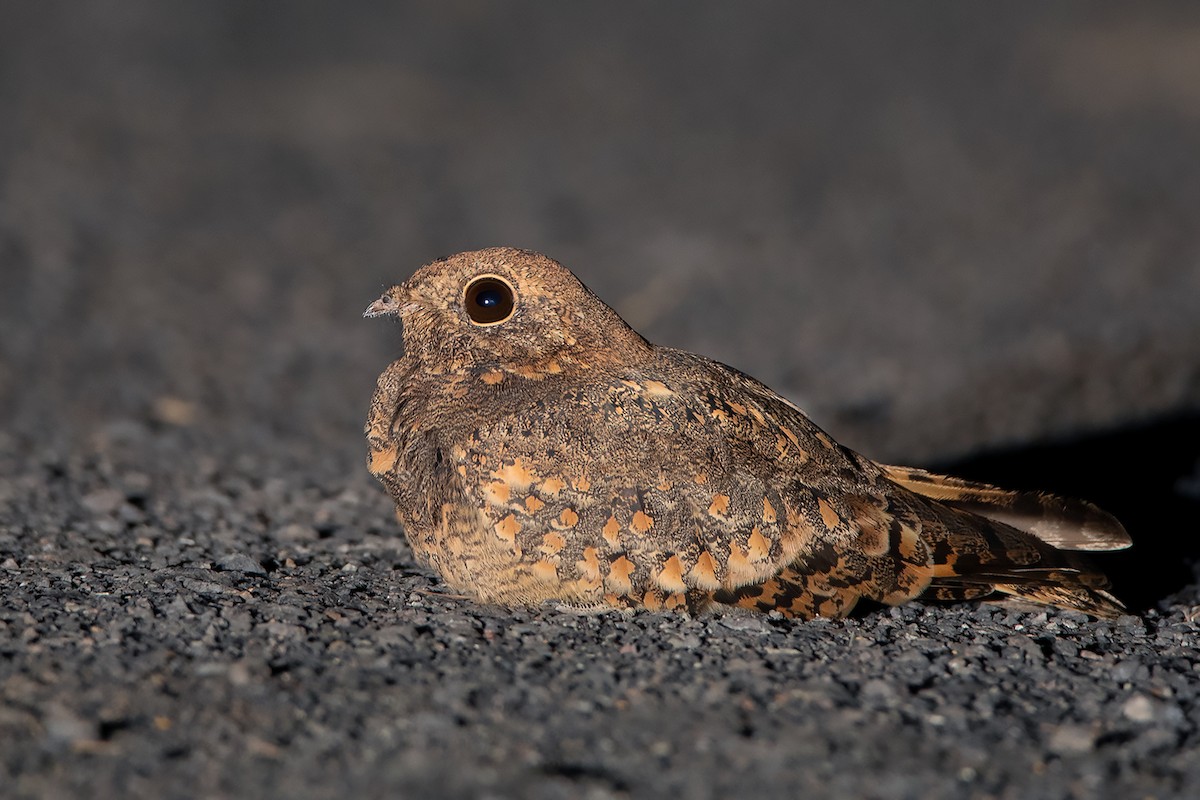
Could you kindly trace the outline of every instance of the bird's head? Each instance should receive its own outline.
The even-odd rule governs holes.
[[[586,367],[592,364],[634,361],[649,352],[649,344],[562,265],[538,253],[510,248],[492,248],[462,253],[425,265],[406,281],[390,288],[364,311],[366,317],[393,315],[402,321],[406,357],[419,359],[427,370],[449,372],[490,365],[511,369],[535,368],[551,363],[562,369]]]

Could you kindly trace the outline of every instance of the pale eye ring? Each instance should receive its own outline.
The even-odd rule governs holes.
[[[514,289],[508,281],[496,275],[482,275],[473,280],[465,287],[463,303],[464,308],[471,321],[479,325],[492,325],[502,323],[511,317],[514,312],[516,299]]]

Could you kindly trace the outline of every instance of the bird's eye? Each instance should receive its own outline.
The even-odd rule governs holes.
[[[473,322],[483,325],[495,324],[506,320],[513,314],[515,303],[514,291],[508,282],[496,276],[484,276],[474,280],[465,289],[464,304],[467,314]]]

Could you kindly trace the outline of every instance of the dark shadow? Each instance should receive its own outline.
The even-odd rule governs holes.
[[[930,467],[937,471],[1016,489],[1039,489],[1092,501],[1120,519],[1135,542],[1129,550],[1095,554],[1094,559],[1113,581],[1113,591],[1133,611],[1146,611],[1194,580],[1192,565],[1200,559],[1200,414],[1191,413],[1061,441],[993,451]]]

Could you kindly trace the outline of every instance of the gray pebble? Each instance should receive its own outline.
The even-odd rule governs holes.
[[[215,565],[217,569],[228,572],[239,572],[249,575],[266,576],[267,572],[257,560],[243,553],[232,553],[218,559]]]

